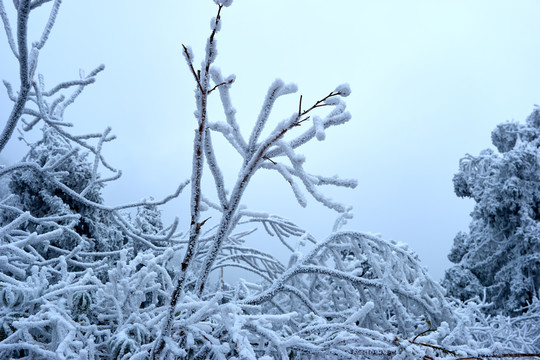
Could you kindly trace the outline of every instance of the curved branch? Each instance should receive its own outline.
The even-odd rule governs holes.
[[[18,50],[18,56],[20,67],[19,71],[20,75],[20,90],[16,101],[13,107],[12,111],[0,136],[0,154],[11,137],[13,133],[18,121],[21,116],[28,97],[31,84],[29,77],[28,68],[27,27],[27,25],[30,9],[30,0],[22,0],[19,2],[17,26]]]

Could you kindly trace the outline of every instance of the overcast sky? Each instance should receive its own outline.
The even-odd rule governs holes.
[[[328,131],[325,141],[311,144],[299,152],[307,156],[306,168],[317,174],[359,179],[359,186],[354,190],[325,189],[326,194],[354,207],[355,217],[346,227],[381,234],[384,238],[408,243],[437,280],[450,264],[446,258],[456,232],[467,229],[473,202],[455,197],[451,180],[458,167],[459,159],[467,153],[475,154],[491,145],[490,132],[498,123],[514,119],[522,122],[540,100],[539,1],[454,0],[450,1],[276,0],[237,0],[222,12],[223,25],[218,37],[218,57],[216,63],[226,75],[233,73],[238,77],[231,92],[243,133],[247,134],[257,115],[268,86],[276,77],[299,85],[299,93],[277,104],[272,121],[279,121],[296,110],[301,93],[307,106],[347,81],[353,93],[346,101],[353,118],[348,124]],[[76,124],[75,133],[96,132],[110,125],[119,139],[104,150],[110,162],[123,170],[123,179],[109,186],[104,194],[111,205],[151,196],[159,198],[173,191],[180,182],[189,177],[194,121],[193,80],[181,54],[181,44],[192,45],[199,64],[216,6],[211,0],[151,1],[65,0],[47,46],[41,53],[38,71],[44,74],[49,87],[60,81],[78,77],[79,68],[89,71],[103,62],[107,69],[66,113],[66,120]],[[287,182],[265,171],[257,175],[243,202],[251,208],[285,216],[322,238],[330,232],[336,214],[311,200],[306,210],[297,205]],[[0,78],[17,82],[17,69],[2,32],[0,36]],[[166,220],[178,215],[187,229],[188,204],[186,195],[165,208]],[[219,155],[231,184],[240,163],[220,142]],[[25,153],[18,141],[12,140],[1,159],[6,162],[16,161]],[[7,119],[11,107],[5,94],[0,95],[0,119]],[[212,97],[211,121],[222,120],[217,96]],[[36,31],[43,21],[37,18]]]

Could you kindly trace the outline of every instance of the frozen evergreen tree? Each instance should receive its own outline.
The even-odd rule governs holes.
[[[133,226],[138,234],[154,235],[158,235],[165,229],[162,221],[161,212],[157,206],[150,203],[151,204],[145,204],[137,207],[133,221]],[[148,247],[135,242],[134,241],[133,246],[135,253],[142,249],[146,249]],[[164,247],[168,247],[171,243],[151,241],[156,245]],[[147,201],[151,202],[155,200],[151,197],[147,200],[142,200],[143,203]]]
[[[140,229],[143,233],[150,234],[154,235],[160,233],[164,228],[161,216],[161,212],[156,205],[150,205],[143,205],[137,208],[135,219],[135,223],[136,227]],[[154,200],[151,196],[148,201],[152,201]]]
[[[91,184],[92,178],[97,175],[93,174],[93,165],[88,158],[88,153],[84,153],[73,146],[53,128],[45,126],[43,130],[43,139],[32,145],[28,154],[23,158],[22,162],[36,164],[40,169],[57,163],[54,174],[43,173],[33,168],[22,169],[14,171],[10,179],[9,186],[11,193],[17,197],[21,211],[27,211],[35,217],[73,215],[78,215],[79,219],[74,228],[75,232],[88,241],[85,250],[92,251],[104,251],[117,250],[123,245],[124,237],[106,212],[88,204],[68,194],[61,189],[50,179],[51,175],[75,192],[80,193],[84,192],[84,198],[94,203],[102,204],[103,200],[100,193],[104,185],[98,182]],[[52,241],[51,245],[66,250],[72,250],[77,244],[77,240],[68,233]],[[36,231],[40,233],[51,228],[45,225],[28,223],[24,229],[28,231]]]
[[[454,238],[454,244],[448,257],[456,265],[446,272],[443,283],[451,296],[464,300],[477,296],[492,304],[487,309],[488,313],[518,315],[522,312],[522,308],[539,296],[540,284],[540,109],[536,107],[524,124],[509,122],[498,125],[492,133],[492,141],[499,153],[489,149],[483,151],[477,156],[468,155],[460,161],[459,171],[453,179],[456,194],[460,197],[471,198],[477,203],[471,215],[472,219],[468,233],[461,232]]]

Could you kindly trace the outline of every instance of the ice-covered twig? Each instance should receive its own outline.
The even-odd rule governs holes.
[[[76,99],[82,92],[86,86],[93,83],[93,81],[86,81],[88,82],[81,81],[78,85],[77,89],[64,101],[59,105],[55,111],[57,117],[63,118],[64,112],[67,107],[73,103]],[[92,71],[86,77],[86,79],[90,79],[94,78],[97,74],[105,69],[105,66],[102,64]]]
[[[293,84],[285,85],[281,79],[277,79],[269,88],[259,115],[253,127],[249,141],[247,151],[248,151],[244,158],[245,160],[245,164],[251,159],[257,147],[257,142],[262,131],[267,122],[275,102],[280,96],[293,93],[297,91],[297,87]],[[300,118],[301,114],[297,117]]]
[[[286,239],[290,237],[291,235],[297,237],[304,237],[312,243],[317,243],[314,237],[298,226],[290,221],[276,216],[270,216],[265,218],[259,217],[252,218],[241,222],[243,223],[254,222],[258,222],[262,223],[265,230],[271,236],[277,236],[284,246],[288,248],[291,252],[295,252],[293,248],[290,244],[288,244]]]
[[[9,20],[4,5],[3,0],[0,0],[0,16],[2,20],[10,48],[14,56],[18,59],[19,57],[18,51],[16,46]]]
[[[277,278],[285,269],[283,265],[276,259],[272,255],[253,249],[238,246],[228,245],[222,249],[224,254],[215,262],[215,269],[226,266],[236,266],[244,268],[259,275],[270,282]],[[245,266],[241,265],[241,263],[247,264]]]
[[[204,139],[207,127],[207,100],[210,83],[210,68],[217,54],[214,38],[220,27],[220,14],[224,4],[218,4],[218,11],[212,26],[212,31],[207,41],[205,61],[203,61],[201,70],[197,74],[193,67],[193,58],[191,49],[184,46],[184,54],[187,62],[197,83],[198,87],[196,94],[196,100],[197,108],[196,115],[198,126],[195,134],[192,167],[191,190],[191,204],[190,208],[191,212],[190,231],[189,239],[184,257],[180,266],[180,271],[177,276],[175,287],[171,297],[168,314],[161,333],[160,337],[156,340],[151,352],[151,357],[154,357],[162,351],[164,345],[163,338],[169,336],[172,326],[175,308],[184,287],[186,275],[194,255],[201,227],[204,224],[199,221],[201,209],[201,184],[204,161]]]
[[[40,7],[40,6],[49,2],[53,0],[34,0],[31,4],[30,8],[32,9],[30,10],[36,9],[34,8]]]
[[[42,33],[40,41],[38,43],[32,44],[38,49],[42,49],[46,42],[48,38],[53,26],[56,19],[61,2],[61,0],[55,0],[50,13],[49,18],[46,24]],[[32,10],[32,5],[31,8]]]
[[[98,166],[99,166],[102,147],[104,142],[111,130],[109,126],[103,133],[99,140],[98,144],[97,144],[95,156],[91,178],[86,188],[81,191],[80,196],[84,197],[88,191],[90,191],[96,184],[97,177],[98,171]]]
[[[322,106],[334,106],[333,110],[317,124],[317,127],[311,126],[309,129],[299,136],[289,141],[291,147],[294,149],[306,143],[315,137],[316,137],[318,131],[321,131],[320,126],[325,129],[331,126],[341,125],[351,119],[351,114],[345,110],[346,106],[344,101],[339,98],[343,95],[339,92],[333,92],[324,98],[318,101],[308,109],[303,111],[301,115],[304,120],[303,116]],[[281,148],[274,148],[266,154],[270,158],[282,155],[284,154]]]
[[[229,90],[230,86],[222,86],[218,88],[222,105],[227,122],[232,129],[233,140],[229,140],[233,145],[238,152],[244,157],[247,150],[247,144],[245,140],[241,134],[239,126],[236,120],[236,109],[232,105],[230,97],[230,92]],[[235,78],[234,75],[230,76],[228,81],[223,79],[220,71],[216,67],[212,67],[211,72],[212,80],[216,83],[221,83],[225,81],[231,85]]]
[[[74,86],[86,86],[92,84],[96,81],[96,78],[92,76],[88,76],[84,78],[79,80],[67,81],[60,83],[48,91],[43,91],[43,96],[48,97],[55,95],[59,91],[70,88]],[[101,70],[99,71],[104,70],[104,66],[102,65],[97,69]],[[34,95],[36,93],[31,92],[31,95]]]
[[[205,130],[204,148],[207,161],[207,163],[213,176],[219,201],[222,208],[225,209],[228,207],[228,201],[225,188],[224,179],[221,171],[218,165],[211,139],[211,134],[208,126]]]
[[[0,151],[1,153],[12,135],[25,106],[30,89],[31,84],[31,80],[29,77],[29,72],[27,40],[27,25],[30,9],[30,0],[20,0],[19,6],[17,10],[17,37],[18,53],[17,53],[20,66],[19,70],[20,80],[20,88],[18,96],[4,128],[0,136]],[[5,22],[3,15],[4,26],[10,26]]]

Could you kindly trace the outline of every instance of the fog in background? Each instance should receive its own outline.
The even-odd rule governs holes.
[[[269,127],[296,111],[300,94],[306,107],[347,81],[353,92],[346,100],[353,119],[346,125],[327,130],[326,141],[313,143],[300,150],[307,157],[306,168],[317,174],[359,179],[359,186],[353,190],[323,189],[332,198],[353,206],[355,216],[346,227],[381,234],[384,238],[408,243],[437,280],[450,264],[446,258],[456,232],[467,229],[473,202],[455,197],[451,180],[461,157],[491,147],[490,132],[498,123],[514,119],[522,122],[540,100],[540,24],[537,19],[540,1],[462,1],[256,0],[235,0],[232,6],[222,10],[223,28],[217,36],[219,53],[216,62],[226,76],[233,73],[238,77],[230,93],[244,136],[248,136],[269,86],[276,77],[297,84],[300,92],[278,101]],[[61,81],[77,78],[80,68],[88,72],[103,62],[107,68],[66,112],[65,120],[75,123],[74,133],[98,132],[110,125],[119,139],[103,148],[109,163],[123,170],[123,178],[104,189],[107,204],[131,202],[150,196],[159,199],[173,192],[180,182],[190,177],[192,141],[195,127],[193,90],[196,85],[181,53],[181,44],[192,45],[198,65],[202,59],[211,19],[218,9],[211,0],[147,1],[64,0],[48,44],[41,53],[38,71],[44,74],[48,89]],[[269,171],[256,174],[243,202],[254,210],[262,210],[289,218],[321,239],[329,234],[337,214],[310,200],[307,209],[299,207],[287,182]],[[18,89],[18,70],[2,30],[0,37],[0,78],[12,81]],[[225,142],[215,141],[229,189],[241,163]],[[189,224],[189,192],[163,208],[166,223],[178,215],[185,230]],[[2,155],[2,162],[8,163],[19,160],[27,149],[14,137]],[[211,95],[210,121],[223,120],[217,93]],[[0,97],[0,118],[4,123],[12,107],[4,91]],[[48,7],[43,5],[43,16],[33,28],[36,35],[46,19]],[[286,250],[280,245],[276,245],[278,253]],[[30,142],[36,135],[26,135]]]

